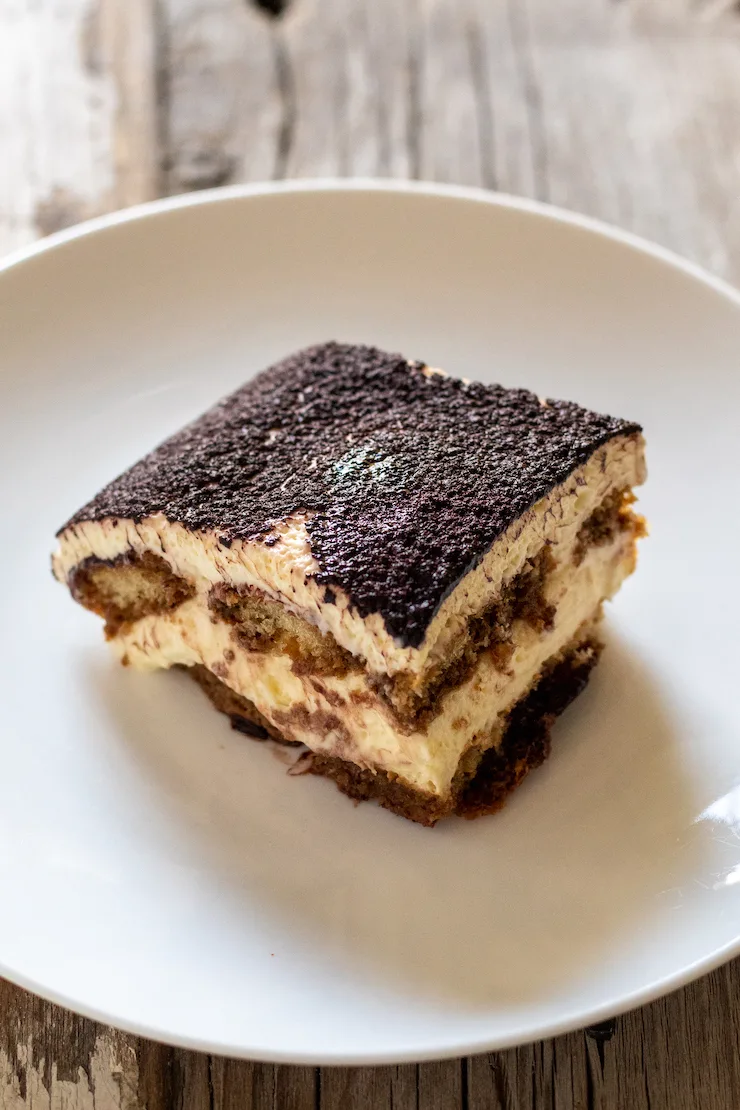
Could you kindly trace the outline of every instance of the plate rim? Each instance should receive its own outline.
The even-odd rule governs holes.
[[[33,978],[11,973],[0,961],[0,976],[15,986],[82,1017],[133,1036],[184,1050],[266,1064],[323,1067],[373,1067],[432,1062],[493,1053],[560,1037],[621,1016],[667,996],[722,966],[740,953],[740,936],[703,959],[623,997],[616,1004],[607,1004],[585,1011],[570,1011],[560,1020],[545,1026],[514,1029],[508,1034],[442,1047],[430,1047],[411,1054],[403,1048],[396,1052],[371,1052],[360,1055],[313,1052],[292,1053],[219,1041],[172,1033],[155,1026],[119,1018],[107,1010],[79,1002],[72,997],[45,987]]]
[[[479,204],[521,212],[586,232],[653,259],[710,289],[740,310],[740,290],[702,266],[646,238],[599,219],[540,201],[476,187],[429,182],[360,177],[356,178],[313,178],[231,185],[153,200],[89,219],[17,249],[0,258],[0,278],[40,256],[82,239],[127,223],[148,219],[186,208],[275,195],[363,193],[423,197]],[[570,1009],[559,1020],[537,1025],[521,1023],[505,1033],[452,1044],[431,1046],[410,1054],[408,1050],[343,1054],[320,1052],[293,1053],[179,1034],[142,1022],[129,1020],[58,991],[7,966],[0,955],[0,975],[14,985],[91,1020],[120,1029],[129,1034],[189,1050],[269,1063],[315,1066],[380,1066],[456,1058],[503,1050],[544,1039],[550,1039],[617,1016],[669,994],[717,968],[740,953],[740,930],[732,941],[672,973],[652,980],[630,993],[596,1007]]]
[[[427,181],[364,177],[341,178],[318,177],[229,185],[147,201],[82,221],[18,248],[0,258],[0,275],[38,256],[74,241],[123,224],[186,208],[265,196],[322,193],[382,193],[420,196],[469,202],[518,211],[589,232],[627,247],[638,254],[646,255],[697,280],[740,307],[740,288],[680,254],[645,237],[598,218],[543,201],[475,186],[465,186]]]

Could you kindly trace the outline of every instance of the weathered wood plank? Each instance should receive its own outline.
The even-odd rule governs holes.
[[[424,1110],[429,1106],[423,1101],[419,1081],[421,1068],[413,1065],[399,1067],[371,1068],[348,1068],[322,1069],[316,1110],[343,1110],[366,1106],[376,1110]],[[447,1104],[453,1110],[459,1106],[459,1101],[452,1101]]]
[[[65,0],[0,0],[0,251],[10,250],[36,237],[93,215],[155,196],[159,190],[156,133],[154,0],[128,0],[124,6],[113,0]]]
[[[518,1110],[522,1107],[586,1108],[594,1110],[687,1110],[707,1106],[713,1110],[740,1105],[740,1079],[737,1048],[740,1031],[740,965],[737,961],[685,989],[640,1010],[591,1029],[547,1042],[470,1060],[469,1110],[487,1109]]]
[[[284,125],[285,109],[276,70],[277,41],[275,28],[251,6],[238,0],[166,0],[163,10],[167,21],[161,58],[163,106],[162,133],[165,148],[163,154],[167,172],[166,191],[174,193],[225,184],[231,181],[269,179],[276,176],[281,130]]]
[[[736,203],[738,172],[734,153],[740,143],[740,18],[727,11],[710,17],[706,4],[689,5],[686,11],[667,1],[570,0],[555,6],[545,0],[457,0],[322,0],[298,0],[282,19],[269,19],[239,0],[170,0],[168,97],[170,190],[279,176],[387,174],[491,186],[572,207],[645,234],[731,277],[740,275],[740,206]]]
[[[585,1107],[595,1110],[694,1110],[698,1106],[719,1110],[740,1105],[740,964],[736,962],[669,998],[589,1031],[468,1061],[389,1068],[323,1069],[279,1067],[208,1057],[126,1037],[47,1004],[6,984],[0,984],[0,1109],[5,1110],[50,1106],[112,1110],[169,1110],[187,1105],[188,1110],[233,1110],[244,1107],[266,1110],[443,1110],[456,1107],[478,1110]]]
[[[580,45],[551,30],[552,20],[539,2],[531,10],[531,66],[546,143],[547,195],[552,202],[603,218],[654,239],[734,279],[740,275],[740,215],[736,203],[738,170],[734,152],[740,139],[740,36],[725,29],[679,36],[674,29],[652,27],[641,17],[603,22]]]
[[[499,1110],[543,1110],[582,1107],[591,1110],[723,1110],[740,1105],[740,960],[678,993],[600,1027],[535,1045],[463,1061],[388,1068],[324,1069],[280,1067],[209,1057],[129,1037],[78,1017],[0,981],[0,1110],[64,1107],[69,1110],[170,1110],[185,1106],[190,1110],[367,1110]]]
[[[139,1110],[139,1061],[136,1040],[47,1003],[0,980],[0,1110],[24,1110],[31,1107],[40,1110],[62,1107],[72,1110]]]

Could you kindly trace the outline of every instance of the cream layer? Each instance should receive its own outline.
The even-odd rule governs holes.
[[[341,678],[296,674],[288,655],[250,652],[241,647],[230,624],[215,620],[203,592],[168,614],[146,616],[120,632],[111,642],[120,658],[141,670],[203,664],[240,695],[249,698],[272,724],[290,738],[304,743],[311,749],[352,761],[361,768],[387,771],[415,788],[446,796],[463,752],[471,746],[488,747],[497,741],[507,711],[530,689],[544,665],[574,639],[581,625],[595,617],[603,600],[614,595],[635,564],[633,535],[621,532],[613,544],[591,547],[578,567],[573,564],[572,548],[546,579],[545,596],[557,608],[551,630],[539,634],[521,620],[513,625],[514,652],[506,671],[498,670],[490,653],[484,651],[469,679],[443,696],[437,715],[422,729],[415,731],[401,725],[371,683],[369,673],[354,671]]]
[[[441,604],[419,649],[401,645],[389,634],[379,612],[363,618],[343,591],[332,588],[337,601],[329,603],[315,577],[320,569],[311,551],[304,513],[276,523],[270,540],[236,541],[226,547],[215,532],[193,532],[159,514],[138,521],[115,518],[82,522],[62,531],[53,563],[56,578],[66,583],[77,566],[90,557],[108,561],[130,553],[141,555],[149,551],[165,560],[174,573],[193,583],[200,597],[217,584],[255,587],[303,619],[332,635],[339,645],[363,660],[368,670],[377,674],[412,673],[420,686],[426,671],[444,657],[471,617],[486,609],[547,541],[557,561],[573,547],[578,530],[610,492],[641,484],[645,477],[642,435],[617,436],[595,451],[589,460],[515,521]]]

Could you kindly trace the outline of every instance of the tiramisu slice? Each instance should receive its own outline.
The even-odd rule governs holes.
[[[450,813],[488,813],[548,753],[550,725],[584,685],[600,651],[601,608],[635,567],[635,542],[644,526],[631,509],[633,487],[645,479],[640,426],[521,390],[457,380],[421,364],[373,348],[330,343],[299,352],[258,376],[113,481],[61,529],[53,570],[81,604],[104,617],[107,637],[124,664],[144,669],[186,666],[239,730],[307,745],[313,771],[330,776],[352,798],[373,798],[395,812],[429,826]]]

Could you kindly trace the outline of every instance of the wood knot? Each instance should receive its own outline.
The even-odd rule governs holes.
[[[611,1040],[616,1031],[617,1023],[616,1017],[588,1027],[585,1030],[586,1035],[599,1044],[603,1044]]]
[[[223,150],[202,148],[190,149],[177,154],[172,167],[173,174],[179,186],[186,190],[195,191],[219,186],[227,183],[231,178],[235,169],[235,159]]]
[[[80,222],[89,216],[88,207],[83,199],[69,190],[61,186],[54,186],[48,196],[39,200],[34,213],[34,222],[39,235],[45,236]]]
[[[273,19],[278,19],[286,13],[290,5],[290,0],[247,0],[256,8],[264,14]]]

